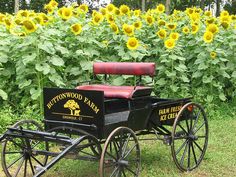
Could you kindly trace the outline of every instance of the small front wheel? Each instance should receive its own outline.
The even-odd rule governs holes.
[[[141,162],[140,161],[140,149],[139,145],[138,140],[134,132],[130,129],[126,127],[120,127],[116,129],[112,131],[112,132],[107,139],[104,146],[101,157],[100,162],[100,177],[117,177],[115,176],[122,177],[120,176],[126,177],[130,176],[129,177],[133,176],[135,177],[139,176]]]
[[[208,142],[208,123],[205,111],[199,104],[193,103],[186,103],[181,109],[178,114],[176,118],[173,126],[171,147],[172,155],[174,161],[177,167],[182,171],[190,171],[198,167],[202,160],[206,151]]]

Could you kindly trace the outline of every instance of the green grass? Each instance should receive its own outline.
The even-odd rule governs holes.
[[[171,154],[170,147],[165,145],[160,141],[140,141],[141,153],[142,166],[141,177],[186,177],[230,177],[235,176],[236,172],[236,157],[235,159],[236,151],[236,108],[235,104],[228,105],[226,104],[222,104],[219,106],[212,106],[207,109],[208,114],[209,126],[209,142],[207,151],[204,159],[200,166],[195,170],[191,172],[185,173],[180,172],[175,165],[172,159]],[[63,159],[45,174],[43,177],[95,177],[99,176],[98,169],[100,164],[93,162],[88,162],[77,160],[73,160]],[[1,170],[0,176],[5,176]]]

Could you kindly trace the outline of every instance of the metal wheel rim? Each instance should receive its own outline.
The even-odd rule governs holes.
[[[208,123],[204,109],[198,104],[190,102],[184,105],[179,112],[176,118],[173,126],[171,147],[172,155],[174,161],[177,167],[182,171],[191,171],[199,166],[201,162],[202,161],[206,151],[208,142]],[[182,138],[186,140],[185,141],[177,150],[177,152],[175,148],[175,141],[180,138],[176,136],[176,130],[179,125],[180,120],[182,115],[186,109],[187,109],[192,106],[195,110],[195,108],[199,109],[199,113],[197,117],[199,117],[201,113],[202,115],[204,124],[196,128],[196,126],[198,122],[199,122],[199,118],[196,118],[197,122],[197,123],[196,123],[192,124],[193,119],[189,119],[191,120],[189,127],[191,124],[192,128],[190,126],[189,129],[185,134],[189,133],[187,138]],[[204,135],[202,136],[197,136],[196,133],[203,127],[204,127]],[[205,139],[203,145],[199,146],[196,142],[196,141],[201,138]],[[180,163],[178,157],[177,159],[178,152],[179,154],[181,150],[184,150],[183,155],[180,160],[181,160]],[[183,162],[185,158],[185,157],[187,153],[187,162],[188,166],[186,167],[183,166]],[[197,159],[196,151],[196,147],[201,151],[199,156]],[[194,165],[191,165],[191,155],[193,156],[194,160]],[[186,126],[188,125],[186,122]],[[198,131],[197,129],[200,127]]]

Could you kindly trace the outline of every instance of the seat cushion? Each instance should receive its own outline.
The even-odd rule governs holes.
[[[76,87],[76,89],[85,90],[89,90],[104,91],[104,97],[107,98],[124,98],[128,99],[136,97],[144,96],[148,96],[151,94],[152,90],[152,88],[151,87],[135,86],[137,87],[131,86],[120,86],[102,85],[84,85]]]

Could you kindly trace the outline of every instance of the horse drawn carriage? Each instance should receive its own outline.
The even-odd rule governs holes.
[[[10,128],[2,135],[0,139],[3,143],[1,156],[3,169],[7,177],[32,176],[37,177],[42,175],[61,159],[65,158],[86,160],[99,162],[99,174],[101,177],[126,176],[139,176],[141,167],[140,148],[138,140],[139,136],[144,140],[145,135],[153,134],[155,136],[154,140],[161,140],[171,147],[172,157],[177,167],[182,171],[190,171],[198,167],[202,160],[206,151],[208,140],[208,124],[205,112],[199,104],[191,102],[191,98],[175,99],[165,99],[151,96],[152,87],[141,85],[143,76],[152,77],[155,75],[155,63],[121,63],[113,62],[99,63],[93,64],[93,69],[94,75],[112,75],[134,75],[139,81],[136,86],[116,86],[105,84],[92,84],[79,86],[74,89],[44,88],[44,129],[40,124],[33,120],[24,120],[20,121]]]

